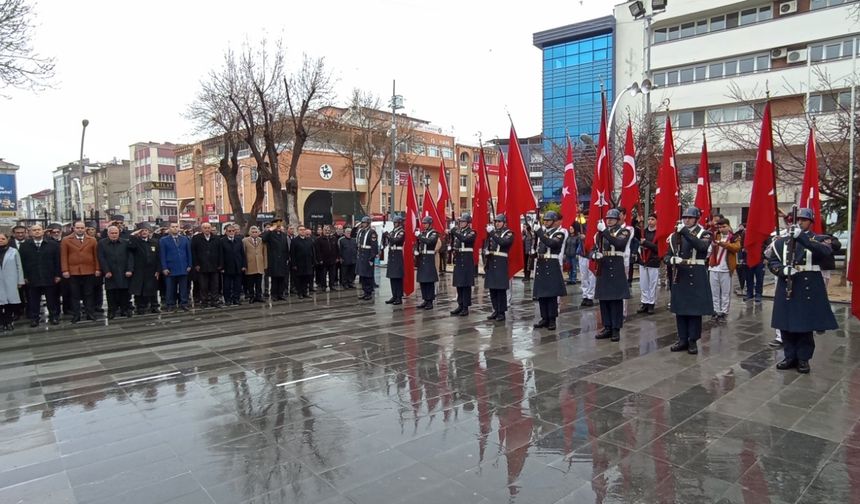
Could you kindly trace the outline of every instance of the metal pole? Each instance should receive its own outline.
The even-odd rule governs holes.
[[[650,92],[645,94],[645,116],[647,132],[646,147],[645,170],[646,174],[645,181],[645,215],[641,217],[644,221],[650,213],[651,183],[650,175],[651,153],[652,146],[651,137],[653,129],[653,122],[651,114]],[[647,80],[651,81],[651,28],[652,16],[648,15],[645,19],[645,62],[644,75]]]
[[[394,213],[395,192],[396,174],[396,160],[397,156],[396,143],[396,110],[397,106],[396,89],[396,81],[392,80],[392,96],[391,100],[392,114],[391,135],[392,139],[392,152],[391,175],[390,200],[389,211],[389,217],[393,219]]]
[[[80,182],[82,179],[84,173],[83,158],[85,132],[89,122],[87,119],[82,119],[82,130],[79,163],[79,169],[78,182],[77,186],[79,199],[78,204],[78,214],[80,219],[84,220],[83,207],[83,196],[81,190]]]
[[[850,105],[849,148],[849,159],[848,163],[849,167],[848,182],[848,215],[847,230],[846,265],[849,264],[851,253],[853,217],[853,202],[854,196],[853,192],[854,178],[855,149],[856,119],[856,94],[857,83],[852,80],[851,85]],[[857,68],[857,52],[858,40],[855,36],[853,43],[854,47],[852,62],[852,78],[856,76]]]

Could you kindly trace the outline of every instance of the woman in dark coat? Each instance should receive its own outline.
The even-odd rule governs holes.
[[[433,220],[431,216],[426,216],[422,219],[423,231],[416,230],[417,244],[416,256],[417,270],[417,280],[420,284],[423,302],[416,307],[428,310],[432,309],[435,298],[435,284],[438,280],[438,274],[435,263],[436,248],[439,238],[439,234],[433,227]]]
[[[403,246],[405,242],[405,232],[402,225],[403,219],[401,216],[394,216],[392,220],[394,228],[388,235],[388,241],[389,249],[386,276],[390,281],[392,293],[392,297],[385,304],[402,305],[404,274],[404,267]]]
[[[297,283],[297,294],[300,299],[309,298],[308,291],[309,285],[312,280],[314,272],[314,267],[316,262],[313,241],[310,236],[311,231],[300,226],[298,236],[290,243],[290,254],[289,258],[291,266],[296,275]]]
[[[151,313],[159,313],[158,293],[159,289],[159,276],[161,271],[159,245],[158,240],[150,237],[150,228],[146,226],[134,232],[129,240],[129,248],[132,252],[134,260],[134,273],[129,284],[129,293],[134,296],[136,314],[144,314],[148,308]]]
[[[486,320],[505,321],[507,307],[507,291],[510,285],[508,277],[508,255],[514,239],[513,233],[506,225],[506,216],[502,214],[497,214],[494,219],[494,224],[488,226],[487,246],[485,258],[485,289],[489,289],[493,311]]]

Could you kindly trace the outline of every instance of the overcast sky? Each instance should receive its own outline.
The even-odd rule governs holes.
[[[541,132],[541,51],[532,45],[532,33],[610,13],[615,2],[608,0],[545,0],[511,4],[497,1],[409,0],[226,1],[156,0],[133,2],[111,0],[40,0],[36,6],[38,27],[33,41],[39,53],[57,58],[56,87],[36,94],[11,89],[11,99],[0,99],[0,158],[18,165],[18,197],[52,186],[50,171],[78,158],[82,118],[89,118],[84,152],[92,161],[129,158],[128,145],[138,141],[192,142],[192,126],[181,116],[197,92],[200,78],[220,63],[225,48],[263,37],[285,39],[288,59],[294,66],[304,53],[324,57],[338,80],[338,104],[343,104],[353,87],[371,91],[388,101],[394,78],[408,113],[453,131],[460,142],[476,143],[479,130],[485,139],[508,134],[507,109],[521,137]]]

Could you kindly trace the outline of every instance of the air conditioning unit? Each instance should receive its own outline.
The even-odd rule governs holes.
[[[796,13],[798,9],[797,0],[788,0],[790,1],[780,2],[778,9],[780,15],[786,15]]]
[[[771,59],[781,59],[786,58],[788,53],[788,49],[784,47],[780,48],[778,48],[772,49],[771,54]]]
[[[787,57],[787,61],[789,64],[796,63],[805,63],[807,60],[807,49],[800,49],[796,50],[792,50],[788,52]]]

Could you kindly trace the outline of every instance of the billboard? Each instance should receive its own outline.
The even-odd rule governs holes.
[[[15,174],[10,174],[0,174],[0,216],[11,217],[15,217],[17,214],[17,201],[16,178]]]

